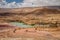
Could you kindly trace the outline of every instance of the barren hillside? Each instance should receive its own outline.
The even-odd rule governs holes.
[[[36,25],[43,26],[43,25],[46,26],[60,26],[60,17],[59,19],[60,15],[60,9],[54,9],[42,7],[38,7],[34,8],[23,8],[17,9],[19,8],[13,9],[7,9],[5,10],[4,8],[5,11],[2,12],[2,10],[4,9],[0,9],[1,10],[0,13],[0,22],[23,22],[23,23],[36,26]],[[55,25],[56,24],[58,25]]]
[[[13,38],[17,38],[17,39],[15,39],[15,40],[30,40],[31,39],[31,40],[60,40],[60,9],[59,8],[53,8],[53,7],[51,8],[51,7],[35,7],[35,8],[16,8],[16,9],[0,9],[0,40],[1,38],[7,38],[7,40],[11,40],[9,38],[12,38],[12,40],[14,40]],[[29,28],[21,28],[21,26],[23,26],[23,25],[29,25],[32,26],[32,27]],[[16,24],[19,24],[19,27]],[[20,25],[20,23],[23,23]],[[13,24],[11,24],[13,22]],[[1,39],[4,40],[4,39]],[[53,8],[53,9],[52,8]],[[14,23],[15,23],[15,24]],[[14,24],[14,25],[13,25]],[[25,27],[25,26],[24,26]],[[28,26],[29,27],[29,26]]]

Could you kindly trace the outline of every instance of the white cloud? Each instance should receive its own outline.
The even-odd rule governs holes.
[[[60,0],[24,0],[24,3],[33,3],[34,5],[43,6],[47,6],[45,5],[50,6],[55,5],[53,6],[57,5],[60,5]]]
[[[11,2],[12,3],[7,3],[7,2],[3,0],[4,1],[0,0],[1,1],[3,2],[0,2],[0,8],[13,8],[26,7],[30,7],[43,6],[60,6],[60,0],[25,0],[21,3]]]
[[[1,3],[3,1],[1,0],[0,0]]]

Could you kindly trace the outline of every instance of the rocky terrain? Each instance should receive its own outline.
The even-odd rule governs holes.
[[[60,40],[60,29],[58,28],[37,28],[39,29],[31,28],[20,28],[13,26],[8,25],[10,24],[5,24],[5,26],[3,25],[0,25],[0,28],[3,26],[3,28],[4,29],[0,30],[0,40]],[[8,27],[8,28],[7,29],[7,27]],[[6,28],[6,29],[5,30],[5,28]]]
[[[37,7],[35,8],[23,8],[17,9],[19,8],[13,9],[5,9],[7,10],[4,9],[0,9],[1,10],[0,13],[0,22],[21,22],[29,25],[36,26],[38,25],[40,28],[40,26],[43,27],[41,26],[48,27],[52,27],[50,26],[56,27],[60,26],[60,17],[59,19],[60,15],[60,9],[53,9],[41,7]],[[2,10],[5,10],[5,11],[2,12]]]
[[[46,8],[48,7],[36,7],[32,8],[22,8],[18,9],[20,8],[12,9],[0,9],[0,40],[12,40],[10,39],[17,40],[60,40],[60,17],[59,19],[60,15],[60,10],[58,7],[57,9],[55,8],[51,9],[50,7]],[[21,28],[14,25],[11,25],[10,22],[15,22],[24,23],[26,25],[30,25],[33,27],[29,28]],[[5,38],[7,39],[2,39]]]

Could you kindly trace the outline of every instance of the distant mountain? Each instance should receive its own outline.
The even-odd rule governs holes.
[[[60,6],[48,6],[45,8],[56,9],[60,9]]]
[[[10,9],[6,8],[8,9],[4,8],[0,8],[0,13],[26,13],[37,12],[38,11],[40,12],[43,11],[41,12],[46,11],[44,12],[51,11],[49,12],[56,11],[54,12],[59,11],[60,11],[60,6],[47,6],[49,7],[46,6],[44,7],[30,7],[18,8],[12,9],[8,8]]]
[[[60,9],[60,6],[45,6],[41,7],[28,7],[16,8],[0,8],[0,12],[4,11],[3,12],[15,11],[23,11],[21,10],[25,11],[23,10],[29,11],[30,9],[30,12],[32,8],[32,10],[36,9],[40,9],[44,8],[51,9]]]

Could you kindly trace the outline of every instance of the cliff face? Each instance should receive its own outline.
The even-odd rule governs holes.
[[[31,24],[37,25],[41,25],[41,24],[46,26],[46,25],[50,24],[49,25],[53,24],[54,26],[57,22],[58,26],[60,26],[60,17],[59,19],[60,15],[60,9],[53,9],[41,7],[36,8],[38,7],[35,8],[23,8],[17,9],[19,8],[13,9],[6,9],[8,10],[3,9],[5,10],[4,12],[2,8],[0,12],[0,22],[24,22],[22,23],[33,25]]]

